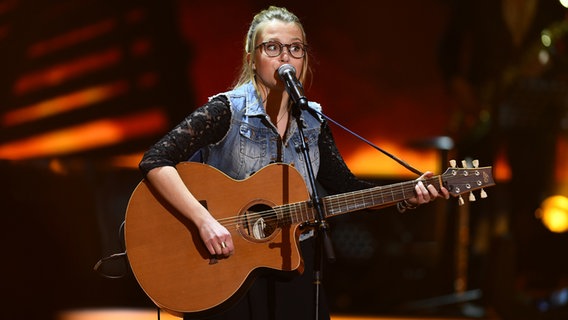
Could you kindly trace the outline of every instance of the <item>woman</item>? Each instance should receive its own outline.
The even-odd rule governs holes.
[[[168,202],[197,226],[202,240],[212,255],[230,256],[240,249],[234,247],[231,235],[193,196],[183,183],[174,166],[199,152],[202,156],[202,161],[219,169],[235,179],[244,179],[272,162],[293,163],[308,183],[303,154],[297,148],[299,141],[297,126],[291,115],[292,102],[276,72],[281,65],[289,64],[299,71],[298,77],[303,83],[308,69],[307,41],[303,27],[295,15],[283,8],[271,7],[255,15],[246,37],[242,72],[233,90],[214,96],[203,106],[191,114],[145,154],[139,166],[147,179]],[[267,277],[258,278],[245,297],[226,313],[220,316],[229,319],[313,319],[312,307],[313,301],[311,277],[313,241],[309,233],[300,237],[305,266],[303,275],[287,282]],[[371,187],[369,183],[357,179],[347,168],[336,147],[327,123],[311,111],[301,110],[312,167],[318,182],[329,193],[345,192]],[[433,186],[425,187],[420,181],[416,187],[416,196],[399,205],[402,209],[428,202],[439,196],[448,197],[447,189],[439,194]],[[320,312],[326,320],[330,317],[323,303]],[[318,104],[309,101],[310,109],[322,110]]]

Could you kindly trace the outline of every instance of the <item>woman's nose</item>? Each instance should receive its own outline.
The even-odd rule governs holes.
[[[283,61],[289,61],[290,57],[290,54],[287,47],[283,47],[282,53],[280,55],[280,60]]]

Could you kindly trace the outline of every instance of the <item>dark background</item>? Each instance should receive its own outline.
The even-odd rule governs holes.
[[[239,70],[244,36],[254,13],[270,5],[265,1],[45,1],[0,1],[0,112],[1,116],[0,157],[2,232],[3,318],[49,319],[62,310],[94,308],[153,307],[128,270],[127,260],[119,258],[105,263],[97,273],[92,268],[99,259],[122,251],[120,229],[130,194],[142,177],[136,168],[141,152],[210,96],[230,88]],[[527,176],[523,193],[512,192],[511,167],[498,151],[485,159],[481,165],[495,165],[496,187],[487,190],[489,198],[458,209],[455,199],[439,202],[402,216],[391,209],[339,217],[331,223],[338,261],[323,273],[333,313],[361,314],[497,316],[514,319],[561,318],[565,302],[553,304],[550,296],[566,287],[566,235],[548,232],[527,206],[526,233],[531,246],[520,261],[518,243],[507,226],[514,201],[550,189]],[[300,17],[308,34],[314,82],[306,85],[308,97],[321,103],[327,114],[364,137],[400,155],[422,170],[443,171],[447,157],[476,157],[450,125],[459,104],[445,85],[449,69],[443,53],[445,37],[454,27],[452,1],[330,1],[318,4],[295,1],[269,3],[285,6]],[[381,183],[412,179],[412,175],[341,129],[333,127],[339,148],[356,174]],[[14,124],[5,121],[9,113],[94,86],[120,83],[118,94],[106,96],[85,107]],[[70,134],[74,147],[64,150],[27,142],[35,137],[99,120],[115,120],[121,131],[119,139],[93,146],[83,143],[91,137]],[[549,154],[531,153],[524,160],[549,162],[554,172],[553,186],[562,186],[565,179],[563,112],[543,126],[558,138],[554,152]],[[86,61],[75,74],[64,66],[92,54],[96,56],[92,69]],[[446,154],[436,142],[439,136],[451,136],[457,143]],[[553,15],[562,20],[566,10],[552,4]],[[126,275],[119,279],[107,279],[100,274]],[[135,116],[147,114],[146,122],[137,122]],[[95,24],[93,33],[77,32]],[[107,61],[95,54],[111,52]],[[539,126],[524,132],[543,132]],[[34,74],[44,76],[34,85]]]

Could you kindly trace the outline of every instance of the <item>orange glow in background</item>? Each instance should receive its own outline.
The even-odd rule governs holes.
[[[377,174],[401,177],[406,177],[410,179],[417,176],[393,160],[373,149],[365,146],[350,153],[345,158],[346,163],[355,174],[363,176],[376,176]],[[381,147],[391,153],[395,155],[413,166],[420,166],[416,168],[421,171],[428,170],[439,170],[440,164],[439,154],[434,150],[412,150],[393,143],[383,141]]]
[[[29,47],[27,54],[29,58],[36,58],[62,49],[97,37],[110,32],[116,27],[116,21],[113,19],[108,19],[70,32],[60,36],[37,43]]]
[[[0,159],[16,160],[63,155],[99,147],[109,146],[122,141],[126,141],[133,138],[159,133],[166,129],[167,119],[165,115],[160,109],[156,109],[120,118],[98,120],[68,128],[46,133],[21,140],[8,143],[0,146]]]
[[[137,138],[160,134],[166,130],[168,121],[166,113],[160,107],[124,116],[112,118],[95,119],[86,123],[70,124],[66,127],[26,137],[0,143],[0,159],[21,160],[45,157],[55,157],[113,145]],[[53,96],[44,95],[40,100],[10,110],[0,115],[0,126],[4,128],[15,128],[23,124],[31,124],[42,119],[53,118],[68,112],[87,108],[122,97],[126,97],[133,90],[128,80],[133,80],[133,85],[139,90],[152,90],[161,78],[154,70],[141,69],[127,79],[106,80],[102,83],[71,91],[59,93]],[[127,47],[115,42],[116,47],[93,49],[91,53],[82,56],[70,57],[53,64],[32,69],[15,80],[12,90],[13,95],[22,97],[34,91],[60,87],[100,71],[115,68],[123,62],[125,56],[143,57],[149,55],[152,48],[152,41],[145,35],[140,35],[130,39],[131,43]],[[62,52],[69,48],[75,47],[114,32],[120,27],[118,17],[110,17],[88,22],[78,27],[30,44],[25,51],[26,59],[33,61],[50,54]],[[147,18],[147,11],[142,8],[133,8],[124,13],[123,20],[127,25],[139,24]],[[111,162],[121,167],[135,167],[141,155],[114,157]],[[18,5],[17,1],[1,1],[0,6],[0,14],[14,9]],[[5,36],[11,29],[7,26],[0,26],[0,38]],[[65,171],[61,168],[54,171]]]
[[[107,100],[116,96],[124,94],[128,89],[128,85],[126,81],[117,81],[110,84],[95,86],[54,98],[45,100],[33,105],[23,107],[7,113],[1,117],[1,124],[6,127],[17,125],[22,123],[34,121],[73,110],[86,107]]]
[[[46,87],[56,86],[64,82],[85,74],[86,73],[109,67],[118,63],[122,57],[121,51],[117,48],[111,48],[97,53],[45,69],[25,75],[15,82],[14,93],[17,95],[22,95],[31,91]]]

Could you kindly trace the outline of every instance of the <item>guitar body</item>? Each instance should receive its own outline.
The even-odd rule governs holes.
[[[177,168],[182,179],[194,196],[206,206],[210,213],[230,231],[236,252],[230,258],[212,257],[203,243],[195,226],[180,214],[166,204],[145,180],[139,183],[132,195],[126,212],[125,239],[128,258],[133,272],[141,287],[157,306],[173,314],[191,313],[204,314],[225,309],[244,294],[258,274],[272,270],[295,274],[303,272],[303,264],[298,245],[298,224],[275,224],[269,234],[262,234],[257,226],[269,222],[270,219],[259,219],[257,212],[269,212],[274,206],[309,200],[309,195],[302,177],[295,169],[287,165],[273,164],[262,169],[246,180],[234,180],[218,170],[204,164],[188,162],[179,164]]]

